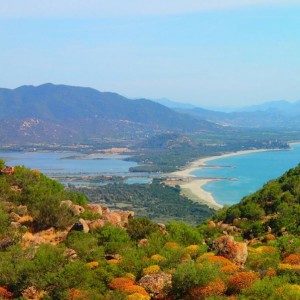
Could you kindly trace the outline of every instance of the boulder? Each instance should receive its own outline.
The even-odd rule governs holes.
[[[74,216],[77,216],[84,212],[85,210],[82,206],[74,204],[73,203],[71,200],[63,200],[62,202],[61,200],[60,206],[64,206],[63,205],[67,207],[72,212]]]
[[[28,209],[26,205],[20,205],[16,207],[16,211],[19,216],[23,216],[28,214]]]
[[[10,187],[10,190],[17,193],[21,193],[22,191],[22,190],[19,186],[15,185],[14,185]]]
[[[14,174],[15,170],[15,168],[11,166],[5,166],[1,171],[1,173],[6,175],[10,175]]]
[[[105,215],[109,213],[110,213],[110,209],[107,207],[102,207],[102,214]]]
[[[104,226],[105,222],[105,221],[101,219],[97,219],[95,220],[94,220],[90,222],[89,221],[89,226],[90,230],[95,230],[99,228],[102,228]]]
[[[85,209],[90,211],[96,214],[98,214],[102,215],[102,209],[100,205],[98,204],[87,204],[85,207]]]
[[[74,204],[69,207],[69,208],[75,217],[76,216],[77,216],[84,212],[85,210],[82,206],[78,205],[74,205]]]
[[[106,260],[114,260],[112,259],[117,260],[121,260],[122,258],[123,257],[119,254],[106,254],[105,257]]]
[[[0,250],[4,250],[8,247],[14,244],[13,240],[9,237],[6,237],[0,240]]]
[[[18,222],[21,217],[19,216],[21,215],[16,214],[18,213],[12,212],[11,211],[10,216],[14,221]]]
[[[240,242],[235,242],[233,237],[228,235],[220,237],[213,242],[212,247],[213,250],[217,250],[217,255],[222,256],[228,259],[233,263],[239,267],[243,267],[247,259],[248,253],[247,247],[246,243]]]
[[[216,227],[216,223],[215,222],[211,220],[211,222],[210,220],[208,224],[210,228],[215,228]]]
[[[148,245],[149,245],[149,240],[147,239],[142,239],[138,241],[138,247],[144,247]]]
[[[83,231],[84,233],[88,233],[89,231],[89,227],[87,223],[84,219],[80,218],[78,222],[77,222],[71,227],[70,232],[73,231]]]
[[[127,224],[129,220],[129,219],[134,217],[134,212],[132,211],[128,211],[116,210],[118,211],[113,211],[119,214],[121,218],[121,221],[125,224]]]
[[[109,222],[110,223],[115,226],[120,226],[120,228],[122,223],[121,216],[116,212],[110,212],[102,216],[103,221]]]
[[[22,296],[26,299],[31,300],[38,300],[43,299],[46,295],[47,293],[44,291],[38,291],[36,287],[32,286],[28,287],[22,292]]]
[[[68,258],[69,261],[73,261],[77,258],[77,254],[75,250],[68,248],[64,251],[63,255]]]
[[[149,274],[144,276],[139,280],[138,285],[142,286],[149,294],[151,297],[151,299],[163,299],[170,291],[172,287],[172,276],[171,274],[163,273],[157,273],[155,274]]]

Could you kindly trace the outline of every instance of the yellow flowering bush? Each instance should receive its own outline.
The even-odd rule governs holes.
[[[160,262],[165,262],[167,259],[163,256],[159,254],[156,254],[151,256],[151,260],[152,260],[159,263]]]
[[[143,269],[143,275],[153,274],[161,272],[161,270],[159,266],[157,265],[152,265],[148,267]]]

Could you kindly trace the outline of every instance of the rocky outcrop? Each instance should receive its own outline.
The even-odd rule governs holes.
[[[47,293],[44,291],[38,291],[36,287],[32,286],[31,286],[27,288],[22,292],[22,296],[26,299],[31,300],[39,300],[43,299],[46,295]]]
[[[213,242],[212,247],[213,250],[217,250],[217,255],[222,256],[228,259],[237,266],[239,267],[243,267],[247,259],[248,253],[247,247],[246,243],[240,242],[235,242],[233,237],[231,236],[226,235],[221,237],[217,239]]]
[[[151,274],[143,276],[140,280],[139,279],[138,285],[142,286],[149,294],[151,297],[151,299],[163,299],[170,291],[172,287],[172,276],[171,274],[163,273],[159,273],[155,274]]]
[[[106,207],[102,207],[102,220],[106,222],[108,222],[115,226],[122,227],[126,227],[129,221],[129,219],[133,217],[134,216],[134,212],[132,211],[127,211],[117,210],[111,211],[107,208]]]
[[[149,245],[149,240],[147,239],[142,239],[138,241],[138,247],[144,247]]]
[[[87,223],[84,219],[80,218],[78,222],[77,222],[71,227],[70,231],[81,231],[85,233],[88,233],[89,231],[89,227]]]
[[[6,175],[10,175],[14,174],[15,170],[15,168],[11,166],[5,166],[5,167],[1,169],[1,173]]]
[[[102,207],[98,204],[94,204],[90,203],[92,204],[87,204],[84,208],[87,210],[92,212],[96,214],[102,215]]]
[[[84,212],[85,210],[82,206],[74,204],[73,203],[71,200],[64,200],[63,202],[62,200],[60,205],[63,206],[63,205],[67,206],[68,209],[72,212],[74,216],[77,216]]]
[[[217,223],[217,225],[223,232],[227,234],[228,232],[233,233],[241,233],[242,231],[241,229],[235,226],[228,224],[227,224],[222,221],[221,221]]]
[[[97,220],[90,221],[88,225],[89,225],[89,228],[91,231],[96,230],[103,227],[105,225],[105,221],[101,219],[95,219]]]
[[[14,244],[13,240],[9,237],[6,237],[0,240],[0,250],[4,250],[8,247]]]
[[[77,259],[78,256],[75,250],[68,248],[63,252],[63,255],[70,261],[75,261],[73,260]]]

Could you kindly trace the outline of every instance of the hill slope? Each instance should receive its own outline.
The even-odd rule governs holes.
[[[239,230],[235,230],[228,235],[224,235],[224,228],[212,222],[207,222],[194,228],[182,222],[169,222],[166,226],[154,223],[144,218],[132,218],[132,212],[110,211],[96,204],[87,204],[84,196],[65,191],[60,184],[47,178],[36,170],[32,171],[23,167],[6,168],[0,159],[0,299],[45,299],[142,300],[168,299],[172,300],[227,299],[265,299],[288,300],[300,299],[300,276],[299,193],[300,166],[289,171],[277,180],[270,181],[263,189],[248,197],[231,210],[239,210],[244,219],[235,219],[254,233],[259,233],[260,239],[244,241]],[[272,226],[270,220],[281,220],[286,229],[278,231],[281,237],[266,233],[267,227],[259,232],[259,228],[267,225]],[[219,212],[219,217],[225,213],[229,218],[228,210]]]
[[[290,233],[300,235],[300,164],[295,168],[291,169],[277,179],[272,180],[265,184],[262,189],[250,195],[243,198],[240,203],[236,204],[217,213],[216,220],[223,220],[228,223],[231,223],[243,229],[244,233],[244,237],[249,238],[257,237],[268,232],[278,235]]]
[[[95,138],[122,138],[143,137],[154,133],[166,131],[189,132],[204,130],[214,130],[219,127],[204,120],[197,120],[190,116],[181,114],[155,102],[146,99],[130,100],[116,93],[100,92],[94,89],[61,85],[45,84],[37,87],[31,86],[23,86],[13,90],[7,89],[0,89],[0,142],[4,143],[15,142],[69,142],[73,141],[80,142]]]

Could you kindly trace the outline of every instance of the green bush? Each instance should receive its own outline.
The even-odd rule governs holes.
[[[197,244],[202,243],[203,239],[203,237],[200,233],[198,229],[187,224],[183,222],[180,222],[172,221],[167,224],[168,238],[169,240],[177,242],[185,246],[187,246],[193,244]]]
[[[129,219],[128,225],[127,228],[127,232],[132,240],[139,240],[145,238],[151,234],[159,231],[159,228],[157,224],[153,222],[146,218],[140,217],[142,218],[133,218]]]
[[[183,296],[186,296],[191,288],[197,286],[205,285],[215,280],[221,276],[221,275],[217,268],[213,265],[209,263],[205,263],[201,265],[192,261],[186,262],[188,263],[178,265],[177,269],[176,269],[172,279],[173,285],[173,291],[177,298],[175,299],[183,299]]]
[[[98,229],[95,231],[94,235],[97,239],[98,243],[98,245],[103,246],[105,250],[105,253],[111,254],[116,253],[126,252],[127,245],[128,246],[130,246],[130,238],[128,234],[124,229],[116,227],[110,224],[105,224],[102,228]]]
[[[67,240],[66,238],[65,243],[65,245],[69,248],[75,250],[80,259],[87,262],[94,261],[99,261],[104,259],[104,249],[103,247],[98,245],[98,241],[96,237],[90,234],[87,234],[83,232],[73,231],[68,234]]]

